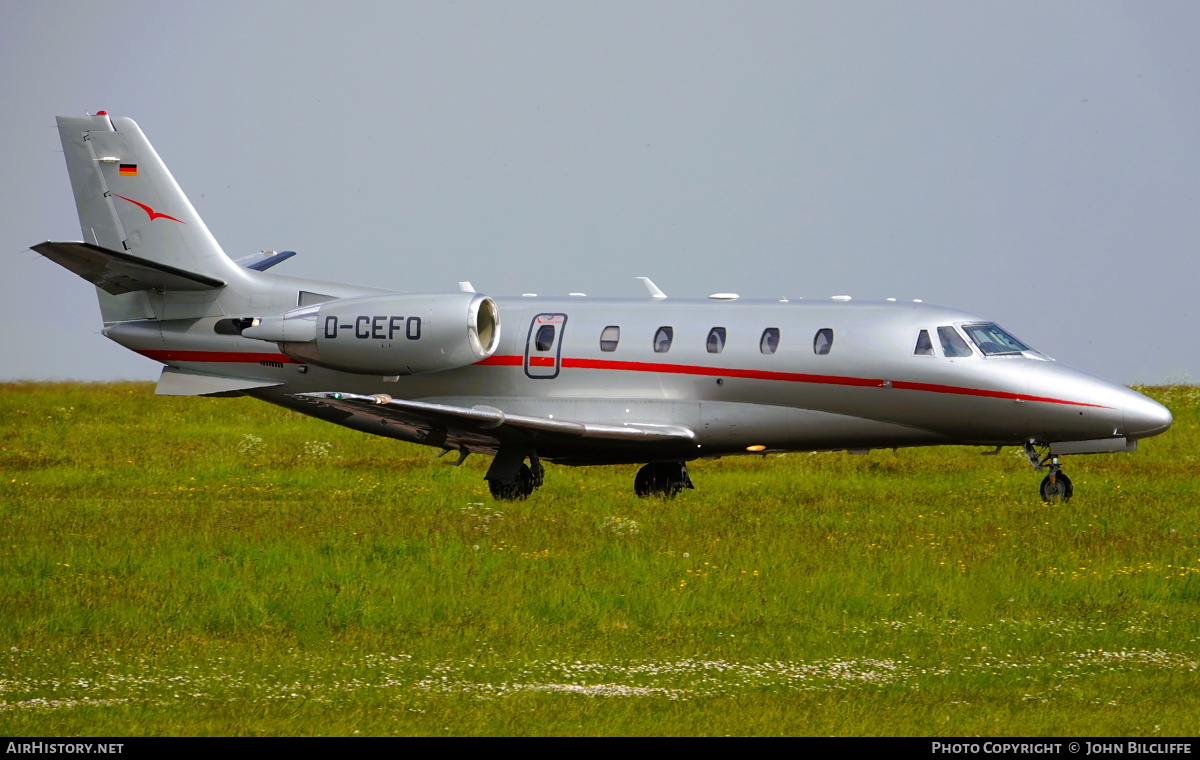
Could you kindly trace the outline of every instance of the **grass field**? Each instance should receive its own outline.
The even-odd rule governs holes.
[[[1145,388],[1175,413],[1175,427],[1134,454],[1067,458],[1077,497],[1067,504],[1047,505],[1037,499],[1038,475],[1015,449],[990,458],[965,448],[787,455],[698,462],[690,467],[698,488],[670,501],[633,496],[634,467],[548,468],[547,485],[526,502],[496,504],[486,493],[483,456],[454,469],[434,458],[436,451],[355,433],[247,399],[157,398],[149,384],[6,384],[0,395],[0,735],[493,735],[1196,736],[1200,732],[1200,485],[1196,479],[1200,387]]]

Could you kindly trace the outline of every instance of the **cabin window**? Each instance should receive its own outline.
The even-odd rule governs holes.
[[[928,330],[922,329],[919,333],[914,351],[914,355],[919,356],[935,356],[932,342]]]
[[[779,328],[770,327],[765,329],[760,340],[760,352],[764,354],[774,354],[778,348],[780,337],[780,332]]]
[[[1019,354],[1030,349],[1014,337],[1007,333],[996,324],[987,324],[964,325],[963,329],[979,349],[986,355],[1008,355]]]
[[[665,353],[669,351],[673,338],[673,327],[667,326],[663,326],[658,329],[654,338],[653,348],[656,353]]]
[[[952,326],[943,326],[938,328],[938,333],[944,355],[949,358],[971,356],[972,352],[970,348],[966,342]]]
[[[721,353],[725,345],[727,333],[725,327],[714,327],[709,332],[706,345],[707,352],[715,354]]]
[[[620,334],[620,326],[608,326],[603,329],[600,338],[600,349],[604,352],[614,352],[619,342]]]
[[[818,355],[825,355],[829,354],[833,343],[833,331],[829,328],[823,328],[818,330],[814,338],[813,347],[814,353]]]
[[[542,325],[537,331],[535,339],[535,347],[537,351],[546,352],[550,351],[554,345],[555,329],[555,325]]]

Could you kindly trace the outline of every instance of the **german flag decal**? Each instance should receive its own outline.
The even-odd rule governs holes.
[[[119,176],[137,176],[138,172],[137,164],[127,164],[123,163],[119,165]]]

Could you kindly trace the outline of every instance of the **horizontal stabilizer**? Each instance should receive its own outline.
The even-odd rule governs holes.
[[[282,382],[220,376],[196,371],[165,367],[156,388],[156,394],[161,395],[186,396],[241,395],[240,391],[256,388],[282,385]]]
[[[265,251],[237,259],[235,263],[244,268],[259,271],[264,271],[296,255],[295,251]]]
[[[402,424],[423,423],[487,434],[505,428],[525,433],[628,442],[692,442],[696,437],[692,430],[682,426],[636,423],[618,425],[575,421],[506,413],[496,408],[483,406],[462,407],[398,399],[383,394],[373,395],[323,392],[299,394],[295,397],[328,405],[346,411],[378,417]]]
[[[93,244],[81,242],[45,242],[31,247],[37,252],[111,294],[118,295],[135,291],[154,289],[172,291],[192,291],[216,289],[227,285],[222,280],[151,261],[126,253],[110,250]]]

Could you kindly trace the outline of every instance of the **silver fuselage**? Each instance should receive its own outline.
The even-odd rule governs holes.
[[[326,391],[378,394],[463,407],[496,407],[509,413],[614,424],[637,423],[681,426],[695,431],[695,441],[634,447],[606,441],[554,442],[537,453],[547,460],[573,464],[636,462],[745,454],[754,451],[805,451],[954,444],[1013,445],[1146,437],[1167,429],[1170,412],[1145,396],[1031,352],[987,357],[974,347],[970,356],[947,357],[937,348],[925,356],[913,353],[919,331],[988,321],[962,311],[913,302],[697,300],[522,297],[496,299],[503,328],[495,355],[474,365],[430,374],[388,377],[348,373],[296,362],[261,341],[215,333],[216,315],[247,313],[250,303],[212,304],[214,316],[187,320],[137,321],[110,325],[105,334],[130,348],[180,369],[282,383],[245,391],[248,395],[372,433],[418,442],[428,440],[420,426],[378,426],[365,419],[326,414],[295,394]],[[274,304],[295,305],[300,291],[375,296],[383,291],[252,273],[260,299],[268,284]],[[540,357],[532,336],[538,315],[561,316],[555,345]],[[496,445],[475,435],[456,438],[453,431],[436,445],[493,453]],[[813,340],[820,330],[830,330],[834,341],[827,355],[816,354]],[[674,334],[668,352],[655,352],[655,333],[666,325]],[[710,353],[707,339],[713,327],[725,328],[722,351]],[[618,326],[620,336],[614,351],[601,350],[602,332]],[[775,353],[763,353],[762,338],[768,327],[779,332]]]

